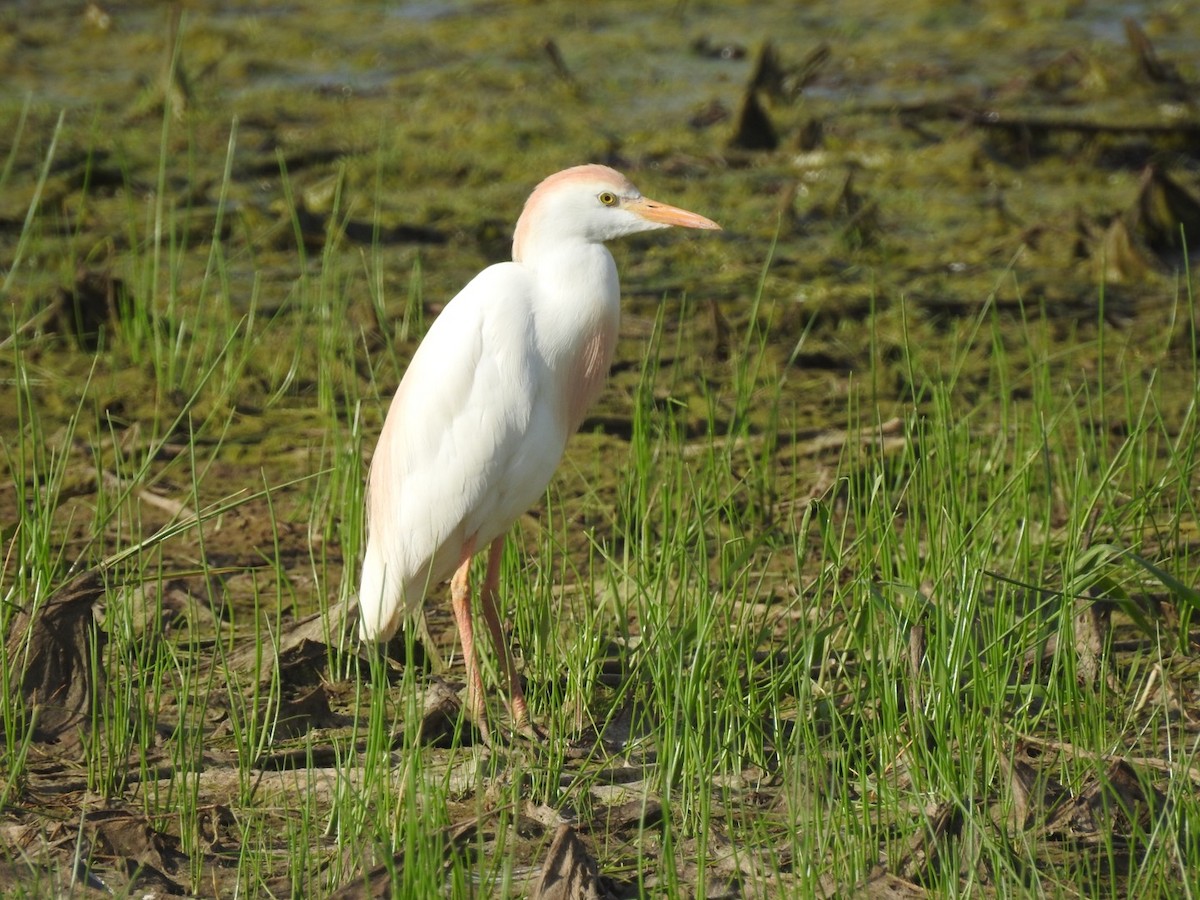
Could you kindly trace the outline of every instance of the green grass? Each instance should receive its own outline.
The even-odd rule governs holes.
[[[627,415],[627,437],[592,428],[575,443],[542,508],[515,529],[504,564],[502,602],[522,653],[532,714],[552,735],[546,745],[480,750],[460,716],[437,743],[419,730],[433,674],[367,654],[332,626],[309,665],[296,664],[284,640],[295,620],[351,599],[362,543],[363,464],[391,389],[429,319],[421,258],[344,245],[341,226],[354,215],[339,180],[323,245],[307,250],[301,220],[228,238],[239,127],[231,125],[214,208],[193,216],[165,191],[174,125],[164,116],[154,202],[137,211],[133,186],[102,201],[127,211],[128,247],[114,260],[131,296],[89,357],[38,316],[39,285],[21,261],[31,256],[70,272],[41,199],[64,123],[55,125],[4,283],[9,314],[2,346],[3,392],[14,413],[0,443],[11,491],[3,496],[0,818],[23,830],[24,850],[5,854],[27,876],[4,890],[35,897],[72,881],[72,846],[81,866],[132,894],[112,844],[96,837],[103,808],[143,822],[179,855],[170,877],[198,896],[321,896],[382,866],[396,896],[523,895],[559,818],[582,822],[601,871],[651,896],[718,896],[729,884],[755,898],[849,891],[882,864],[941,895],[1194,896],[1200,864],[1196,664],[1198,429],[1192,275],[1168,298],[1170,326],[1155,335],[1108,325],[1103,305],[1067,339],[1053,333],[1054,313],[1026,297],[1001,309],[992,296],[946,326],[896,296],[875,298],[856,335],[869,366],[841,379],[843,413],[814,430],[808,395],[825,388],[793,363],[820,327],[814,318],[782,333],[787,302],[765,245],[725,313],[736,331],[728,361],[699,360],[703,272],[687,292],[633,304],[634,351],[604,404]],[[79,569],[104,564],[107,588],[88,647],[96,686],[81,753],[65,758],[33,739],[38,715],[17,690],[29,645],[9,627],[18,609],[38,608]],[[1016,783],[1004,773],[1021,758],[1074,793],[1109,779],[1113,760],[1128,759],[1149,802],[1133,810],[1098,804],[1093,831],[1039,833],[1048,805],[1029,801],[1033,825],[1012,825]],[[256,243],[285,234],[295,265],[282,292],[254,256]],[[1098,603],[1114,616],[1085,673],[1081,612]],[[645,824],[605,828],[603,810],[640,804]],[[313,689],[331,708],[296,706]],[[567,753],[569,743],[596,744],[581,760]],[[279,193],[292,197],[291,174],[281,165]],[[955,825],[930,831],[939,811]]]

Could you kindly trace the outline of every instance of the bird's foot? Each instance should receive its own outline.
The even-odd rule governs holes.
[[[512,747],[522,744],[545,745],[549,740],[549,733],[540,726],[527,720],[511,727],[503,726],[493,729],[485,725],[482,721],[478,723],[480,735],[484,744],[492,749],[499,749],[503,747]]]
[[[515,734],[533,743],[544,744],[549,741],[549,733],[540,725],[527,718],[522,722],[518,722],[514,730]]]

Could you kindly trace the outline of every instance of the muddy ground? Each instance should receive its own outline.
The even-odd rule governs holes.
[[[618,247],[627,311],[611,383],[555,484],[569,515],[587,523],[616,498],[646,342],[665,296],[663,378],[656,394],[693,442],[774,428],[764,412],[708,406],[705,393],[728,383],[743,334],[762,335],[794,431],[778,439],[783,500],[820,496],[842,454],[846,426],[885,423],[921,402],[900,348],[906,341],[928,352],[920,368],[933,373],[986,310],[1048,325],[1047,367],[1088,367],[1071,349],[1109,330],[1110,365],[1138,366],[1138,346],[1178,326],[1187,245],[1200,231],[1200,6],[1196,4],[811,4],[328,4],[300,0],[291,4],[17,3],[0,9],[0,143],[0,261],[5,277],[0,430],[6,436],[0,490],[4,593],[12,602],[46,576],[62,589],[68,633],[114,588],[110,581],[69,581],[191,511],[270,484],[273,497],[231,508],[203,538],[190,529],[154,548],[178,578],[155,588],[169,610],[210,599],[196,652],[211,658],[219,623],[256,614],[263,585],[288,580],[280,619],[289,626],[344,599],[342,571],[357,571],[327,514],[331,477],[291,484],[337,463],[338,448],[369,449],[382,419],[384,400],[338,412],[342,397],[386,398],[415,343],[385,338],[410,316],[414,334],[474,271],[506,256],[512,223],[529,189],[546,173],[586,160],[617,165],[648,193],[718,219],[726,231],[716,240],[637,239]],[[81,692],[77,714],[44,724],[35,765],[1,814],[8,847],[67,861],[82,802],[94,799],[74,737],[92,700]],[[138,815],[141,771],[89,816],[88,835],[118,885],[127,860],[153,861],[168,890],[186,883],[172,830]],[[317,677],[327,633],[298,636],[281,664],[297,740],[313,729],[343,729],[356,698],[347,680]],[[153,357],[152,328],[204,345],[252,311],[263,337],[236,377],[237,390],[193,397],[194,370]],[[59,550],[36,577],[24,563],[21,507],[38,494],[23,454],[48,453],[65,471],[48,522]],[[232,781],[231,742],[217,710],[210,721],[210,774],[199,787],[212,811],[214,860]],[[1165,422],[1180,422],[1196,398],[1194,347],[1183,338],[1159,366]],[[188,479],[189,429],[208,418],[228,422],[195,491]],[[332,316],[361,337],[357,354],[324,354],[320,336]],[[94,528],[101,493],[116,486],[138,512]],[[988,356],[980,352],[958,377],[964,399],[987,388]],[[263,757],[263,777],[285,779],[296,767],[286,740]],[[928,848],[919,847],[887,876],[917,889]],[[131,488],[108,462],[142,452],[153,464]],[[456,640],[447,611],[433,604],[430,629],[448,657]],[[43,446],[19,450],[30,426],[17,392],[38,411]],[[192,575],[200,555],[221,569],[219,590]],[[196,333],[195,302],[211,303],[212,334]],[[69,643],[47,665],[53,679],[77,647]],[[171,230],[169,277],[154,240]],[[365,360],[395,354],[380,380]],[[37,378],[17,379],[16,346]],[[167,696],[159,710],[164,723],[182,717]],[[220,284],[212,276],[214,244],[223,251]],[[1044,765],[1049,745],[1022,765]],[[537,540],[536,514],[521,529]],[[1121,410],[1106,425],[1121,434]]]

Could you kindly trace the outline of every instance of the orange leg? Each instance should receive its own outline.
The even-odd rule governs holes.
[[[458,568],[451,579],[451,602],[459,633],[465,663],[467,680],[467,708],[486,740],[488,735],[482,680],[479,670],[475,645],[472,619],[469,572],[471,559],[474,550],[473,543],[469,542],[465,548]]]
[[[481,594],[483,613],[495,649],[501,660],[508,686],[511,714],[514,728],[519,731],[527,729],[529,725],[528,710],[510,649],[504,635],[496,606],[504,535],[491,542],[485,581]]]

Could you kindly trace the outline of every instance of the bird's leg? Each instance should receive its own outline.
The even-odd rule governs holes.
[[[503,547],[505,537],[501,536],[493,540],[490,546],[484,585],[481,591],[481,601],[485,622],[489,630],[492,642],[500,658],[507,682],[510,700],[510,709],[514,725],[520,729],[528,720],[528,711],[509,647],[500,622],[496,604]]]
[[[531,726],[527,705],[516,669],[514,659],[503,631],[496,606],[504,537],[495,538],[490,546],[485,580],[481,593],[481,601],[484,616],[492,641],[501,660],[508,686],[510,709],[514,730],[527,735],[539,736],[537,730]]]
[[[469,572],[473,546],[469,544],[464,550],[459,567],[451,578],[451,603],[458,629],[463,652],[467,679],[467,707],[470,714],[477,723],[485,742],[489,742],[490,736],[487,724],[482,681],[477,661],[472,620]]]

